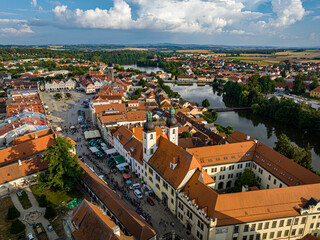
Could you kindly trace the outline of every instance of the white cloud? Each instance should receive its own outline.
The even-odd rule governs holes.
[[[0,19],[0,24],[11,24],[22,23],[26,23],[27,21],[28,20],[14,19]]]
[[[320,18],[320,16],[315,16],[312,18],[315,22],[315,20],[319,20]]]
[[[247,31],[252,32],[258,31],[262,32],[270,32],[285,28],[302,19],[307,13],[302,5],[301,0],[271,0],[272,5],[273,13],[265,14],[259,12],[244,10],[255,7],[270,0],[160,0],[114,0],[114,5],[109,9],[101,9],[99,8],[86,10],[76,9],[70,11],[66,5],[58,5],[52,10],[56,24],[62,27],[93,28],[110,29],[147,29],[155,31],[180,32],[190,33],[194,32],[213,33],[217,33],[228,32],[234,34],[245,34]],[[136,17],[132,18],[132,10],[129,3],[136,7]]]
[[[37,7],[37,0],[31,0],[31,2],[30,3],[32,7]]]
[[[26,24],[22,24],[24,25],[19,26],[19,28],[0,28],[0,35],[18,35],[28,33],[34,33],[31,28]]]

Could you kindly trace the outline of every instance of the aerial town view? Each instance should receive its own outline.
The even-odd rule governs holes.
[[[320,0],[94,0],[90,1],[48,0],[2,0],[0,7],[0,240],[248,240],[293,239],[320,240]]]

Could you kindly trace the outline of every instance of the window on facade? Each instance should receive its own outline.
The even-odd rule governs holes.
[[[197,225],[202,231],[204,227],[204,224],[198,220]]]
[[[182,210],[183,210],[183,206],[184,207],[182,203],[179,201],[178,207]]]
[[[234,226],[234,233],[238,233],[239,231],[239,226]]]
[[[282,234],[282,231],[278,231],[277,233],[277,237],[280,238]]]
[[[271,232],[269,236],[270,239],[273,239],[274,237],[274,232]]]
[[[269,184],[267,184],[266,188],[269,189]]]
[[[314,227],[314,223],[311,223],[310,225],[310,229],[312,229]]]
[[[146,155],[146,148],[144,148],[144,152]]]
[[[149,173],[153,175],[153,171],[150,167],[149,169]]]
[[[217,168],[211,168],[211,173],[218,171],[217,170]]]
[[[240,164],[236,167],[239,169],[243,168],[242,167],[242,164]]]
[[[174,195],[174,189],[171,189],[171,195]]]
[[[233,174],[228,174],[228,176],[229,180],[231,178],[233,178]]]
[[[150,150],[150,154],[153,154],[154,153],[154,149],[152,147]]]
[[[163,182],[163,187],[166,189],[168,189],[168,184],[165,182]]]
[[[280,182],[279,188],[282,188],[282,184]]]
[[[267,233],[263,233],[262,238],[263,239],[267,239]]]
[[[233,170],[234,168],[233,164],[232,166],[229,166],[229,170]]]
[[[276,228],[277,223],[278,222],[274,221],[272,223],[272,228]]]
[[[269,182],[271,179],[271,175],[269,175],[268,178]]]
[[[249,238],[249,240],[254,240],[254,235],[250,235]]]
[[[251,164],[252,163],[246,163],[246,168],[249,168]]]
[[[284,225],[284,220],[281,220],[279,224],[279,227],[283,227]]]
[[[289,234],[289,230],[285,230],[284,235],[284,237],[287,237]]]
[[[226,167],[222,167],[221,166],[220,171],[225,171],[226,169]]]
[[[187,216],[190,217],[188,218],[192,220],[192,214],[188,209],[187,214]]]
[[[160,187],[158,183],[156,183],[156,189],[157,187],[160,191]]]
[[[249,230],[249,225],[245,225],[244,228],[244,232],[248,232]]]
[[[256,229],[261,230],[262,229],[263,223],[259,223],[258,226],[258,228]]]
[[[290,226],[292,221],[292,219],[288,219],[287,222],[287,226]]]
[[[156,180],[160,182],[160,176],[156,174]]]
[[[153,134],[150,134],[150,138],[152,141],[153,137]]]
[[[251,227],[251,231],[255,231],[256,225],[257,224],[252,224]]]
[[[276,180],[275,178],[274,180],[274,185],[275,185],[277,181]]]
[[[316,228],[320,228],[320,223],[317,223]]]
[[[153,181],[152,177],[149,177],[149,179],[152,183]]]
[[[171,203],[174,204],[174,201],[171,197]]]
[[[302,235],[303,231],[303,228],[300,228],[298,234],[301,235]]]
[[[306,217],[303,217],[301,220],[301,224],[305,224],[306,220]]]
[[[269,222],[266,222],[264,226],[264,229],[268,229],[269,227]]]
[[[247,240],[247,236],[243,236],[242,240]]]
[[[197,238],[201,240],[203,239],[203,235],[198,231],[197,232]]]
[[[226,176],[223,175],[219,176],[219,180],[223,180],[225,177]]]
[[[294,225],[298,225],[299,221],[299,219],[297,218],[295,218],[294,223]]]
[[[295,236],[296,234],[296,229],[293,229],[291,232],[291,236]]]

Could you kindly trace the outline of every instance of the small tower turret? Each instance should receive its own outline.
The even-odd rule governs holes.
[[[143,130],[143,158],[147,163],[151,157],[154,153],[156,149],[156,133],[154,124],[152,120],[152,114],[149,110],[146,115],[147,119],[148,120],[144,123]]]
[[[166,133],[168,137],[169,140],[177,145],[178,145],[178,123],[176,118],[175,117],[175,111],[173,107],[171,107],[169,111],[169,116],[166,121]]]

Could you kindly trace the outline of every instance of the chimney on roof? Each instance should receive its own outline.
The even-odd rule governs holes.
[[[38,137],[37,133],[35,133],[34,138],[37,139],[38,139]]]
[[[246,140],[249,141],[250,140],[250,136],[248,134]]]
[[[18,160],[19,167],[20,166],[22,166],[21,160]]]
[[[254,141],[257,145],[258,142],[259,141],[255,139]]]

